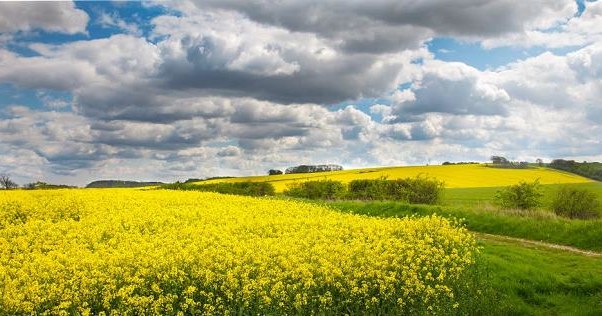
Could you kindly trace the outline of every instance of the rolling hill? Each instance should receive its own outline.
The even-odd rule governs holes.
[[[390,179],[413,177],[420,175],[434,177],[445,182],[445,188],[464,188],[497,187],[514,184],[520,181],[533,181],[537,179],[543,184],[586,183],[594,181],[583,177],[566,172],[545,168],[519,169],[501,169],[488,167],[482,164],[469,164],[465,165],[448,165],[393,167],[387,167],[356,169],[329,172],[264,176],[256,176],[209,180],[196,183],[203,184],[223,182],[243,182],[247,181],[260,182],[269,182],[273,184],[277,192],[281,192],[289,185],[297,182],[327,179],[341,181],[346,183],[355,179],[376,179],[384,176]]]

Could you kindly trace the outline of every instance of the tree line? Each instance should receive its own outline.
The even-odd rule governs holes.
[[[333,171],[339,171],[344,170],[342,166],[334,164],[323,164],[321,165],[302,165],[286,168],[284,172],[280,170],[276,169],[271,169],[268,171],[268,175],[291,174],[306,173],[326,172]]]

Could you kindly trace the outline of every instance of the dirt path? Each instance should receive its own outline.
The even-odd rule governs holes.
[[[544,242],[512,237],[497,235],[482,233],[474,232],[477,237],[484,240],[504,241],[508,242],[517,243],[523,246],[528,247],[534,247],[534,246],[565,251],[579,254],[592,257],[602,257],[602,253],[593,252],[593,251],[584,250],[569,246],[549,243]]]

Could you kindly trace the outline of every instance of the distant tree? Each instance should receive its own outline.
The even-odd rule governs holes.
[[[23,188],[30,190],[36,189],[37,184],[36,182],[33,182],[25,184],[24,183]]]
[[[539,167],[543,166],[543,160],[539,158],[535,160],[537,161],[535,162],[539,165],[537,166],[541,166]]]
[[[9,176],[5,174],[1,174],[0,177],[0,188],[5,189],[5,190],[17,188],[18,186],[16,183],[11,180],[10,176]]]
[[[573,168],[579,164],[574,161],[574,160],[554,159],[550,164],[550,165],[552,168],[563,169],[569,169]]]
[[[61,189],[76,188],[75,186],[71,186],[62,184],[52,184],[40,181],[29,183],[23,185],[23,188],[28,190],[45,189],[45,190],[52,189]]]
[[[284,173],[280,170],[274,169],[270,169],[268,172],[269,175],[280,175]]]
[[[327,165],[301,165],[287,168],[285,171],[286,174],[299,173],[310,173],[319,172],[338,171],[343,170],[342,166],[338,165],[331,164]]]
[[[491,156],[491,158],[490,158],[493,164],[508,164],[509,162],[509,160],[504,157],[500,156]]]

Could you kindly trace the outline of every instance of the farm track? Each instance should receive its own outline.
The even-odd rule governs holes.
[[[506,236],[483,233],[474,232],[478,239],[484,240],[508,242],[508,243],[519,244],[522,246],[535,248],[536,247],[559,250],[583,255],[590,257],[602,257],[602,253],[595,252],[564,245],[548,243],[539,241]]]

